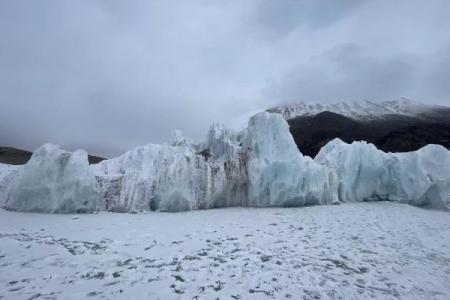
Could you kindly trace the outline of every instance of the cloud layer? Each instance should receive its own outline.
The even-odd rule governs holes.
[[[70,149],[82,147],[95,154],[112,156],[138,145],[166,140],[172,129],[179,128],[197,140],[202,140],[211,122],[221,122],[233,127],[243,126],[247,117],[255,112],[284,102],[307,101],[330,101],[362,99],[383,100],[404,96],[424,102],[450,105],[450,3],[445,0],[428,1],[298,0],[275,1],[265,0],[237,1],[148,1],[140,0],[124,1],[18,0],[0,2],[0,144],[32,149],[47,141],[58,143]]]

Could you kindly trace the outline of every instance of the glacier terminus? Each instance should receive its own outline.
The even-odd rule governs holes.
[[[247,128],[237,133],[220,124],[212,125],[203,143],[196,144],[179,131],[174,131],[170,141],[164,144],[151,144],[134,149],[118,157],[89,166],[86,152],[82,150],[71,152],[60,149],[58,145],[46,144],[36,150],[28,163],[5,174],[0,184],[0,201],[5,209],[19,211],[58,213],[85,213],[97,211],[128,212],[151,211],[166,211],[171,212],[224,207],[292,207],[366,201],[385,200],[444,210],[448,210],[450,203],[450,152],[440,145],[429,145],[415,152],[399,153],[386,153],[365,142],[354,142],[348,145],[337,138],[325,145],[315,159],[301,155],[289,131],[289,126],[281,114],[262,112],[250,118]]]

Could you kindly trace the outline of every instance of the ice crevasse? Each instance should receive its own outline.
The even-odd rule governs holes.
[[[251,117],[247,128],[239,132],[232,131],[219,124],[212,125],[203,144],[195,144],[179,131],[174,131],[170,141],[164,144],[151,144],[134,149],[118,157],[89,166],[86,151],[77,151],[72,153],[61,150],[56,145],[45,145],[36,151],[30,161],[22,168],[18,169],[2,198],[6,198],[5,208],[23,211],[58,212],[88,212],[96,210],[124,212],[156,210],[161,211],[177,211],[236,206],[268,207],[275,206],[296,206],[329,204],[350,201],[389,200],[442,209],[447,209],[450,202],[450,152],[441,146],[429,145],[415,152],[391,154],[377,150],[373,145],[362,142],[347,144],[337,139],[327,144],[314,160],[300,153],[289,131],[288,125],[281,115],[264,112]]]

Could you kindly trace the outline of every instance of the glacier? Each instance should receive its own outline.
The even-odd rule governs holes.
[[[377,149],[374,145],[363,142],[355,142],[348,144],[338,139],[334,139],[324,146],[315,158],[316,162],[335,170],[339,179],[338,193],[340,202],[346,202],[380,200],[387,200],[440,209],[447,209],[450,204],[450,151],[439,145],[428,145],[416,151],[403,153],[386,153]]]
[[[146,210],[177,211],[236,206],[266,207],[271,206],[301,206],[309,204],[324,204],[336,202],[337,179],[334,172],[316,163],[311,159],[300,154],[289,131],[287,124],[279,114],[260,113],[250,119],[248,128],[240,132],[234,132],[219,124],[213,124],[208,132],[206,142],[196,146],[177,131],[170,142],[162,145],[152,144],[135,149],[117,158],[104,161],[92,167],[98,180],[100,193],[105,201],[104,209],[114,211],[139,211]]]
[[[172,132],[170,140],[163,144],[150,144],[136,148],[118,157],[89,166],[86,152],[82,150],[72,152],[61,150],[58,146],[47,144],[38,149],[27,164],[13,172],[0,182],[0,199],[4,199],[4,207],[11,210],[56,213],[89,212],[100,210],[115,212],[163,211],[170,212],[237,206],[244,207],[291,207],[365,201],[386,200],[439,209],[448,209],[450,204],[450,152],[441,146],[429,145],[415,152],[403,153],[386,153],[379,150],[373,145],[363,142],[348,144],[336,139],[325,145],[315,159],[302,155],[298,150],[283,115],[263,112],[250,118],[247,129],[237,132],[219,124],[213,124],[208,131],[204,142],[197,144],[177,130]]]
[[[87,153],[83,150],[79,150],[72,152],[61,150],[58,145],[45,144],[34,152],[29,162],[17,171],[14,179],[9,187],[4,206],[5,209],[29,212],[40,212],[57,213],[92,212],[97,209],[98,198],[98,194],[95,189],[95,175],[89,167]]]
[[[12,165],[0,163],[0,207],[3,207],[6,201],[6,198],[9,193],[11,186],[16,179],[18,172],[22,167],[23,166],[17,165]]]

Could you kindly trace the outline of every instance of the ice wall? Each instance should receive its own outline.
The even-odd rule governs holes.
[[[67,151],[61,150],[57,145],[46,144],[35,151],[29,162],[19,170],[14,181],[11,185],[6,196],[5,208],[11,210],[34,212],[63,213],[84,212],[91,212],[96,209],[98,198],[95,189],[95,178],[89,166],[86,151],[79,150],[72,153]]]
[[[420,206],[426,206],[441,209],[448,207],[450,203],[450,192],[448,188],[450,180],[450,151],[439,145],[428,145],[417,151],[404,153],[386,153],[379,150],[373,145],[365,142],[355,142],[347,144],[337,138],[324,146],[314,160],[320,164],[335,170],[339,179],[339,198],[341,202],[353,201],[388,200],[402,202]]]
[[[12,184],[16,179],[18,171],[23,166],[15,165],[11,165],[0,163],[0,207],[4,207],[3,206],[6,201],[7,195],[9,194],[9,190]]]
[[[124,212],[128,211],[155,210],[173,211],[188,210],[197,206],[196,200],[202,197],[201,183],[206,180],[202,177],[203,157],[196,154],[193,148],[184,144],[179,146],[150,144],[133,150],[117,158],[102,162],[92,167],[97,177],[99,190],[104,201],[103,206],[105,210]]]
[[[299,206],[334,203],[338,201],[336,194],[337,186],[337,181],[334,171],[315,163],[312,159],[303,155],[299,152],[287,125],[281,115],[264,113],[256,115],[250,119],[248,128],[243,141],[243,147],[248,153],[249,159],[246,163],[248,164],[248,179],[250,183],[249,201],[252,206]]]
[[[196,144],[179,131],[174,131],[169,142],[165,144],[151,144],[137,148],[118,157],[89,167],[85,151],[67,152],[54,145],[45,145],[36,151],[29,162],[9,177],[9,182],[0,186],[0,199],[6,199],[5,207],[12,210],[62,213],[101,210],[120,212],[147,211],[181,211],[236,206],[269,207],[275,206],[282,207],[328,204],[350,201],[388,200],[441,209],[448,209],[450,202],[450,152],[441,146],[430,145],[414,152],[393,154],[383,152],[364,142],[345,143],[336,138],[323,148],[314,160],[300,153],[289,131],[288,125],[281,115],[263,112],[251,117],[246,129],[236,132],[218,124],[211,125],[204,143]]]
[[[311,204],[323,204],[337,201],[336,191],[337,183],[334,172],[319,165],[309,158],[302,156],[297,149],[286,122],[280,115],[261,113],[251,118],[247,129],[239,133],[228,129],[218,123],[210,127],[205,144],[197,145],[187,142],[173,142],[163,145],[149,145],[135,149],[115,159],[104,161],[93,167],[98,180],[105,209],[115,211],[152,210],[175,211],[235,206],[253,206],[257,207],[276,206],[299,206]],[[177,130],[173,136],[172,141],[186,141]]]

